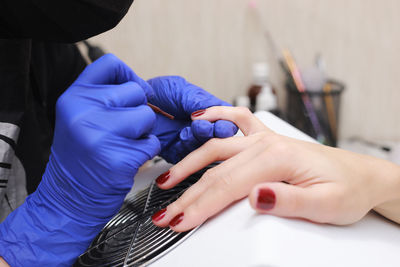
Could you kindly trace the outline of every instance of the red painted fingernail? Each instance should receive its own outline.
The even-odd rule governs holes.
[[[184,213],[181,213],[177,215],[170,221],[169,226],[174,227],[180,223],[183,219],[184,215]]]
[[[165,207],[164,209],[162,209],[157,212],[152,216],[152,220],[156,222],[157,222],[164,218],[165,217],[166,209]]]
[[[204,110],[199,110],[192,113],[191,115],[192,117],[196,117],[200,116],[204,114],[206,110],[202,109]]]
[[[169,179],[170,175],[170,171],[168,169],[168,171],[162,174],[156,179],[156,183],[160,185],[163,184]]]
[[[265,188],[261,188],[258,192],[257,203],[256,205],[258,209],[265,210],[271,210],[275,205],[275,203],[276,199],[275,194],[271,189]]]

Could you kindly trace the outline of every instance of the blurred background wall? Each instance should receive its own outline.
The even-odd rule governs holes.
[[[248,0],[136,0],[128,14],[116,28],[93,39],[93,43],[102,45],[107,51],[115,54],[124,60],[141,76],[145,79],[160,75],[180,75],[220,97],[230,102],[236,95],[244,94],[251,81],[252,64],[261,61],[268,61],[272,67],[271,74],[273,83],[278,89],[280,106],[284,106],[284,77],[269,46],[263,35],[262,24],[267,26],[279,47],[290,49],[301,67],[313,65],[316,54],[320,53],[325,60],[329,76],[343,81],[347,87],[342,99],[340,126],[340,137],[360,136],[370,139],[400,141],[400,65],[400,0],[338,0],[332,1],[310,0],[258,0],[258,8],[262,15],[262,23],[255,16],[254,10],[249,7]]]

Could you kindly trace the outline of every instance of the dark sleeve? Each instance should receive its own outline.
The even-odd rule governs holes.
[[[106,31],[116,26],[127,12],[133,1],[134,0],[18,0],[0,0],[0,38],[6,39],[13,38],[27,38],[37,40],[61,42],[75,42],[83,40]]]

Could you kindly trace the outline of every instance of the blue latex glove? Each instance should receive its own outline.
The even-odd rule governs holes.
[[[149,102],[159,107],[176,118],[171,120],[159,114],[156,114],[156,127],[151,132],[159,138],[161,145],[161,156],[169,162],[174,163],[178,162],[189,153],[197,148],[211,138],[223,138],[232,136],[237,132],[238,128],[232,122],[220,120],[213,123],[202,120],[191,121],[191,115],[193,112],[213,106],[228,106],[230,104],[217,98],[199,87],[191,84],[181,77],[177,76],[167,76],[154,78],[148,81],[154,91],[154,96],[149,98]]]
[[[113,55],[106,55],[89,66],[63,95],[58,99],[56,114],[56,126],[51,156],[42,180],[37,190],[0,225],[0,255],[12,266],[70,266],[80,254],[84,252],[94,238],[109,220],[118,212],[133,184],[133,178],[141,165],[159,153],[160,144],[157,138],[149,133],[155,124],[155,114],[147,105],[146,95],[150,97],[153,93],[149,85],[134,74],[132,70]]]

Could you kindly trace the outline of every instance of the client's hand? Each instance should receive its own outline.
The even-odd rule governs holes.
[[[188,82],[184,78],[177,76],[167,76],[150,79],[148,82],[154,90],[154,95],[148,99],[150,103],[154,104],[175,117],[173,121],[159,114],[156,114],[156,122],[152,134],[156,135],[160,141],[161,145],[161,151],[160,155],[169,162],[175,163],[210,139],[215,137],[222,138],[233,136],[237,131],[237,127],[231,122],[223,120],[218,120],[211,122],[204,120],[191,120],[191,116],[200,115],[203,109],[213,106],[227,106],[231,104],[221,100],[199,87]],[[197,111],[197,113],[191,114]]]
[[[245,136],[222,139],[212,139],[170,169],[165,182],[158,186],[163,189],[171,188],[190,175],[213,162],[220,161],[224,162],[206,172],[200,180],[186,191],[179,199],[153,216],[153,222],[160,227],[169,226],[176,231],[185,231],[197,226],[235,201],[248,196],[252,207],[258,212],[287,217],[302,218],[317,222],[343,225],[353,223],[359,220],[374,207],[397,201],[397,221],[400,208],[400,169],[397,165],[375,158],[317,144],[297,140],[274,133],[266,127],[246,109],[227,107],[212,107],[200,116],[192,118],[213,121],[221,119],[233,121],[241,129]]]

